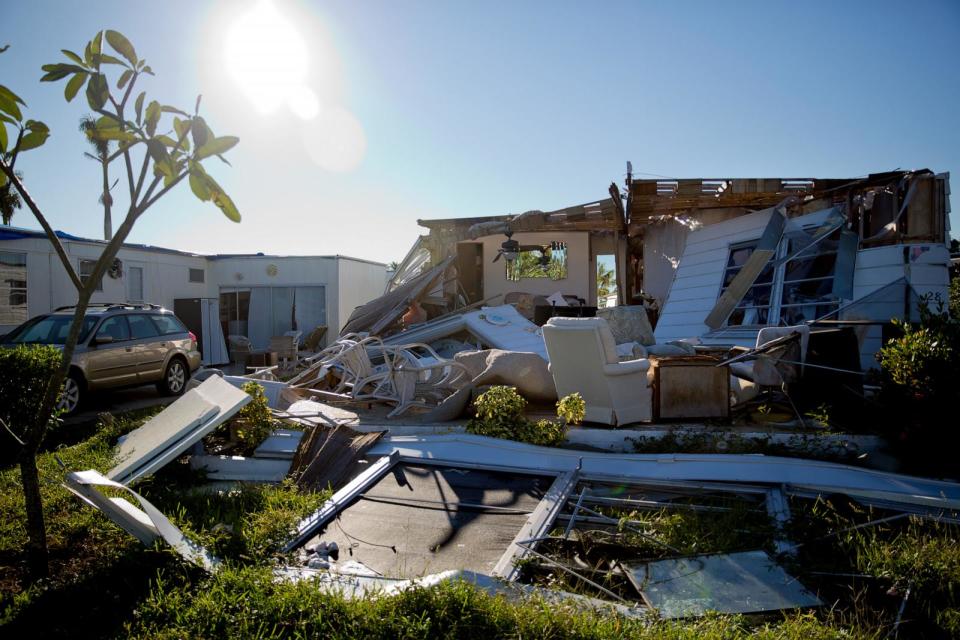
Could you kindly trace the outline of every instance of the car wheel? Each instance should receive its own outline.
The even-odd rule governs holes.
[[[82,378],[76,373],[71,371],[64,381],[63,388],[56,407],[61,413],[61,415],[69,415],[74,413],[80,405],[83,395],[83,385]]]
[[[189,373],[185,363],[179,358],[174,358],[168,364],[164,374],[163,378],[158,385],[159,390],[165,395],[179,395],[184,392],[189,377]]]

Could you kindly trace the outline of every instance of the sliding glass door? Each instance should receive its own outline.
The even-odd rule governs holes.
[[[296,287],[247,287],[243,288],[225,287],[220,289],[220,313],[225,335],[242,335],[248,337],[253,349],[265,349],[269,344],[270,338],[294,330],[302,331],[306,335],[318,326],[326,324],[325,303],[325,286],[319,285]]]

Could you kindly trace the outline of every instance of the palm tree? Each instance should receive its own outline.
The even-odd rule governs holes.
[[[609,268],[604,263],[597,261],[597,272],[596,277],[598,298],[603,298],[616,292],[616,285],[614,281],[615,274],[614,270]]]
[[[79,125],[79,130],[86,135],[88,140],[97,155],[86,153],[86,156],[99,162],[104,166],[110,154],[110,141],[96,137],[93,134],[97,127],[97,120],[88,115],[81,118]],[[102,193],[98,201],[104,206],[104,239],[108,241],[112,239],[112,225],[111,214],[112,198],[110,194],[110,187],[107,181],[106,169],[104,171],[102,189]]]
[[[15,211],[22,208],[22,202],[18,192],[13,188],[13,184],[8,180],[0,189],[0,216],[2,216],[2,223],[9,226]],[[22,180],[23,176],[18,170],[15,174],[18,179]],[[9,157],[5,156],[4,159],[9,161]]]

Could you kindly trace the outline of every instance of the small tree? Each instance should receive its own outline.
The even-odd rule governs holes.
[[[102,201],[105,223],[109,223],[113,199],[110,193],[110,171],[115,162],[121,161],[129,198],[123,221],[105,247],[85,285],[81,281],[55,233],[14,169],[19,154],[42,146],[50,133],[48,127],[40,121],[24,118],[21,108],[26,104],[12,91],[0,83],[0,189],[9,182],[43,228],[77,293],[77,303],[64,348],[62,361],[55,375],[50,378],[41,403],[30,422],[11,426],[22,445],[17,457],[21,473],[29,538],[28,561],[34,578],[48,573],[46,538],[36,456],[57,407],[60,391],[67,375],[90,298],[139,217],[186,178],[198,199],[214,202],[229,219],[239,223],[240,215],[232,200],[206,171],[202,162],[215,155],[220,158],[239,141],[233,136],[216,137],[199,113],[200,97],[196,102],[193,114],[155,101],[146,102],[146,93],[142,91],[133,98],[134,88],[143,75],[153,75],[153,69],[137,56],[134,46],[119,31],[99,31],[86,46],[82,55],[63,49],[68,62],[44,65],[42,83],[68,79],[63,94],[70,103],[84,87],[88,107],[99,116],[92,126],[83,127],[89,141],[117,143],[117,149],[110,154],[97,154],[102,170]],[[104,40],[118,57],[103,51]]]

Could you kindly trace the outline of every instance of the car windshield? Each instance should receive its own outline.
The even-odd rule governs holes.
[[[9,334],[5,341],[14,344],[42,344],[61,345],[65,344],[72,320],[72,316],[60,315],[50,315],[33,319],[22,325]],[[97,317],[88,316],[84,318],[78,342],[84,342],[97,321]]]

